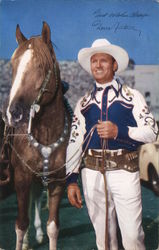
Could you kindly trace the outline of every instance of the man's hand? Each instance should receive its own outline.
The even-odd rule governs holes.
[[[82,200],[80,191],[79,187],[77,183],[71,183],[67,188],[67,193],[69,201],[73,207],[74,205],[77,208],[82,208]]]
[[[100,138],[107,139],[113,139],[117,137],[118,133],[118,128],[116,124],[115,124],[110,121],[98,121],[97,127],[97,131]]]

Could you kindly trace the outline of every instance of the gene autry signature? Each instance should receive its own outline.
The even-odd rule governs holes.
[[[110,26],[103,24],[101,20],[95,20],[92,24],[92,26],[96,28],[97,30],[101,31],[108,30],[106,31],[111,31],[115,33],[116,33],[120,30],[124,30],[127,31],[125,30],[133,31],[138,33],[138,36],[141,36],[141,32],[142,33],[140,29],[139,30],[136,26],[125,24],[126,23],[122,24],[120,22],[116,22],[116,23]]]
[[[103,18],[107,17],[112,18],[129,18],[127,17],[134,18],[144,18],[149,16],[149,14],[142,12],[138,11],[130,12],[130,13],[126,11],[120,12],[121,11],[117,12],[103,12],[103,10],[99,9],[97,9],[97,10],[93,12],[94,17],[97,18]]]

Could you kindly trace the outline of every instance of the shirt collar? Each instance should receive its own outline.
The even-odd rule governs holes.
[[[96,87],[99,88],[103,88],[103,91],[106,87],[110,86],[117,91],[119,90],[119,85],[116,79],[114,78],[112,81],[104,84],[99,84],[101,83],[96,82]]]

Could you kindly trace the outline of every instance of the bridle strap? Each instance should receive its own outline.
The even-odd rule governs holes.
[[[49,83],[52,71],[49,69],[47,74],[43,82],[39,91],[38,95],[34,101],[32,105],[36,104],[40,104],[40,102],[44,93],[47,92],[49,92],[46,87],[47,87],[48,82]],[[56,62],[54,65],[53,63],[53,69],[55,77],[55,84],[56,82],[55,90],[52,100],[53,98],[53,101],[56,96],[58,90],[59,84],[57,74]]]

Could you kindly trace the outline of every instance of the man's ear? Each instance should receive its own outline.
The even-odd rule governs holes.
[[[116,61],[114,61],[113,64],[113,70],[115,73],[118,69],[118,65]]]

